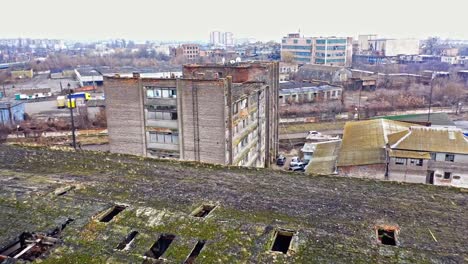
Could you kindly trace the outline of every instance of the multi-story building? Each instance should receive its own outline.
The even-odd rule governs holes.
[[[176,50],[176,56],[183,56],[186,60],[191,61],[198,59],[200,56],[200,46],[197,44],[183,44],[177,49]]]
[[[229,46],[233,46],[234,44],[234,40],[233,33],[231,32],[224,32],[224,45]]]
[[[287,52],[292,53],[296,62],[301,63],[306,63],[341,66],[350,66],[352,59],[352,38],[348,37],[343,38],[339,37],[302,37],[297,33],[292,33],[282,39],[281,51],[282,53]]]
[[[214,31],[210,32],[210,44],[216,46],[233,46],[234,44],[233,32],[227,32]]]
[[[230,165],[267,167],[276,157],[278,145],[278,62],[257,62],[253,63],[239,63],[227,66],[223,65],[184,65],[182,79],[143,78],[138,74],[125,78],[119,76],[107,77],[105,82],[106,106],[110,146],[111,152],[124,153],[153,157],[171,157],[180,159]]]
[[[220,31],[214,31],[210,32],[210,44],[213,45],[217,45],[221,44],[222,34]]]

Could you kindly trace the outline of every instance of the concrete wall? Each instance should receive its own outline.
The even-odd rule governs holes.
[[[145,138],[143,103],[142,91],[139,79],[130,78],[126,79],[121,79],[107,78],[105,84],[104,89],[106,96],[106,110],[109,138],[110,151],[116,153],[123,153],[137,155],[146,155]]]
[[[225,95],[227,83],[224,79],[217,80],[179,80],[177,93],[181,104],[181,115],[179,115],[182,125],[183,155],[182,159],[222,164],[226,164],[226,151],[225,132],[226,128],[225,115]]]
[[[417,166],[410,163],[410,159],[406,159],[406,165],[400,165],[395,163],[395,158],[391,158],[389,165],[389,172],[388,179],[394,181],[404,182],[417,183],[426,183],[428,170],[428,166],[429,160],[423,160],[422,166]]]
[[[452,186],[459,187],[468,188],[468,163],[452,162],[438,161],[430,160],[429,163],[428,170],[434,171],[434,185]],[[451,177],[448,179],[444,179],[444,175],[445,171],[451,173]]]
[[[338,172],[340,176],[354,177],[361,178],[366,178],[384,180],[385,178],[385,171],[386,165],[384,164],[370,164],[372,165],[352,166],[344,166],[338,167]]]

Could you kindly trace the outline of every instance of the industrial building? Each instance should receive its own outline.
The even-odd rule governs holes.
[[[343,88],[337,86],[325,85],[312,86],[312,85],[305,83],[300,86],[301,87],[281,89],[279,92],[279,104],[297,103],[322,102],[332,100],[340,100],[342,97]]]
[[[419,54],[420,44],[419,40],[415,39],[398,39],[378,38],[377,35],[372,34],[368,35],[359,35],[353,56],[353,62],[357,63],[374,64],[391,63],[398,61],[398,57],[403,55],[406,57]]]
[[[385,180],[461,187],[468,188],[468,142],[460,129],[446,127],[427,127],[405,122],[382,119],[376,119],[367,121],[347,122],[345,126],[342,144],[338,157],[338,174],[345,176],[371,178]]]
[[[294,54],[294,60],[298,63],[304,63],[339,66],[350,66],[352,62],[352,38],[348,37],[303,37],[298,33],[292,33],[282,38],[281,53],[288,52]]]
[[[253,63],[239,63],[228,65],[201,65],[193,64],[183,66],[183,78],[143,78],[137,72],[131,77],[114,76],[106,77],[105,86],[107,119],[111,152],[131,154],[152,157],[167,157],[212,163],[231,165],[266,167],[275,159],[277,153],[278,131],[278,97],[279,67],[277,62],[255,62]]]
[[[101,86],[103,83],[103,77],[101,73],[100,73],[96,70],[92,68],[77,68],[79,69],[75,69],[75,73],[76,79],[79,83],[80,87],[89,86]]]

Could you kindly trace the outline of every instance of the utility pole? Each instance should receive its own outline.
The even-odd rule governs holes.
[[[428,114],[427,123],[429,126],[430,122],[431,109],[432,101],[433,86],[433,82],[435,77],[435,72],[433,72],[432,75],[430,85],[430,94],[429,103]]]
[[[76,143],[75,128],[74,124],[73,107],[72,99],[71,94],[72,96],[71,89],[69,89],[68,94],[69,105],[71,118],[71,122],[72,138],[72,145],[75,150],[76,150]]]
[[[361,99],[362,85],[361,86],[359,92],[358,104],[357,115],[359,121],[360,119],[360,113]]]

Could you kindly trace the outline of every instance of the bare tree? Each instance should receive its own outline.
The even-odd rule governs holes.
[[[281,54],[281,61],[288,63],[293,63],[295,61],[294,56],[295,55],[291,52],[287,51],[283,51]]]

